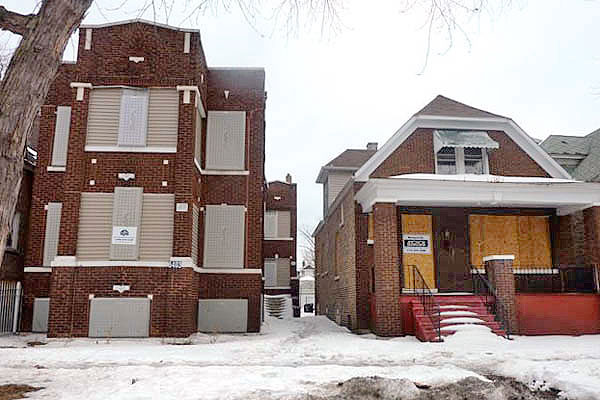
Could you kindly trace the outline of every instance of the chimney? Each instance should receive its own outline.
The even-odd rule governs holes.
[[[288,173],[286,176],[286,182],[287,184],[291,184],[292,182],[292,178],[291,174]]]
[[[375,152],[378,148],[378,143],[376,142],[368,142],[366,148],[367,146],[367,150],[375,150]]]

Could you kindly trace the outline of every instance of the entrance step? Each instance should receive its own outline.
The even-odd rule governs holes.
[[[442,341],[444,337],[451,335],[459,331],[490,331],[500,336],[506,336],[506,332],[502,328],[500,323],[495,320],[495,315],[491,314],[485,305],[485,297],[472,295],[468,296],[461,294],[456,296],[435,296],[435,300],[440,307],[439,321],[441,337],[438,336],[430,317],[425,314],[424,309],[420,301],[416,299],[411,302],[411,306],[414,320],[417,338],[422,341],[437,342]]]

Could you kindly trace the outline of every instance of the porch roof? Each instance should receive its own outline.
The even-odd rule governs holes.
[[[588,183],[564,179],[524,177],[510,177],[487,175],[456,175],[410,174],[387,178],[370,179],[356,194],[355,198],[361,205],[364,212],[370,212],[375,203],[393,203],[405,206],[452,207],[557,208],[557,215],[566,215],[593,206],[600,206],[600,183]]]

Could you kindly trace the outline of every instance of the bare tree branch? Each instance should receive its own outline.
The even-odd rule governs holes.
[[[309,228],[304,226],[299,229],[301,242],[299,246],[302,254],[303,259],[305,263],[314,266],[315,264],[315,239],[312,234]]]
[[[9,31],[16,34],[23,36],[30,30],[30,26],[31,22],[35,20],[36,16],[35,14],[24,15],[14,12],[7,10],[4,6],[0,6],[0,29]]]

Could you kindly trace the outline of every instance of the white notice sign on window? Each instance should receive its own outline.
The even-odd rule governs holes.
[[[402,238],[403,242],[403,253],[426,254],[431,254],[431,250],[430,235],[412,234],[403,234]]]
[[[137,227],[113,226],[112,237],[112,244],[125,245],[135,245],[137,237]]]

